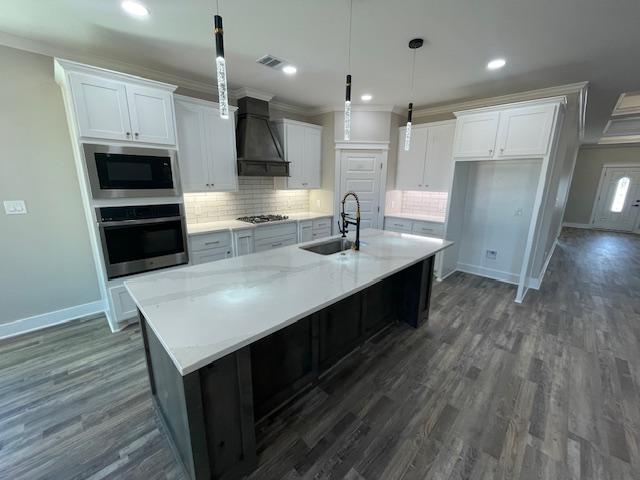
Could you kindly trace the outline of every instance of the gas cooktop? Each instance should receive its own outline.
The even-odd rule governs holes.
[[[280,221],[288,219],[288,216],[267,214],[268,215],[260,215],[240,217],[237,220],[249,223],[256,224],[266,223],[276,221]]]

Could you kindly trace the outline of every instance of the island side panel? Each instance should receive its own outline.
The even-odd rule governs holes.
[[[173,363],[154,333],[149,327],[143,315],[139,311],[139,316],[146,357],[152,396],[156,408],[170,438],[171,447],[177,455],[191,479],[210,479],[211,475],[202,405],[199,372],[194,372],[186,376],[182,376]]]
[[[402,290],[399,295],[399,301],[400,301],[398,313],[401,320],[416,328],[428,320],[433,279],[434,265],[434,256],[430,257],[409,267],[401,272],[400,282]]]

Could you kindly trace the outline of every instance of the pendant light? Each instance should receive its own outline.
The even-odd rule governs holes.
[[[224,56],[223,27],[222,18],[219,14],[219,5],[218,0],[216,1],[217,13],[214,17],[214,31],[216,51],[216,62],[217,86],[219,101],[219,109],[220,117],[224,119],[229,119],[229,111],[227,85],[226,64]]]
[[[423,39],[418,38],[412,39],[409,43],[409,47],[413,52],[412,60],[411,77],[411,88],[410,92],[412,98],[413,96],[414,83],[415,69],[415,62],[416,50],[423,46]],[[413,104],[411,101],[408,106],[407,122],[405,132],[404,151],[410,151],[411,140],[412,118]]]
[[[351,73],[346,74],[346,86],[344,110],[344,140],[349,142],[351,131]],[[351,71],[351,36],[352,14],[352,6],[353,0],[349,0],[349,16],[348,39],[348,72]]]

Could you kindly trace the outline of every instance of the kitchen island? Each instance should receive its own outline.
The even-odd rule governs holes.
[[[305,246],[325,242],[310,242],[240,257],[158,273],[124,283],[138,307],[152,394],[174,449],[192,479],[225,479],[240,478],[253,470],[257,464],[255,424],[316,383],[319,377],[365,341],[394,322],[403,321],[414,327],[427,320],[433,274],[433,255],[452,244],[440,239],[368,229],[361,232],[361,251],[350,250],[324,255],[305,250]]]

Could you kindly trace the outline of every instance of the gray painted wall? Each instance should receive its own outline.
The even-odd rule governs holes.
[[[571,223],[588,224],[595,199],[603,165],[609,163],[629,164],[636,163],[640,164],[640,146],[611,146],[607,147],[583,147],[579,151],[563,222]]]
[[[9,216],[0,211],[0,324],[98,300],[100,296],[90,247],[87,227],[82,208],[78,183],[60,88],[53,80],[53,58],[0,46],[0,63],[2,70],[0,77],[0,139],[2,146],[0,161],[0,200],[25,200],[29,214]]]

